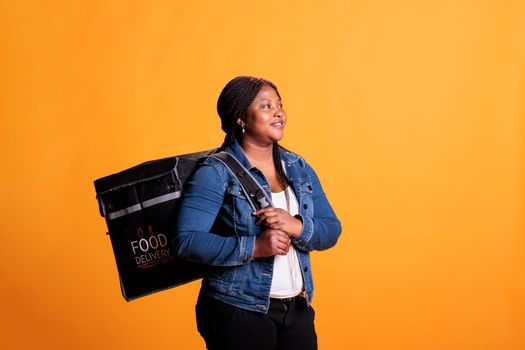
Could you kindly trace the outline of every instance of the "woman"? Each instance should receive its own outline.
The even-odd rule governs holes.
[[[203,280],[196,308],[197,326],[209,349],[317,349],[317,338],[314,326],[314,311],[312,307],[313,285],[309,255],[310,251],[327,249],[335,245],[341,231],[341,226],[324,193],[316,173],[301,157],[280,147],[278,143],[282,138],[287,119],[277,87],[266,79],[241,76],[230,81],[221,92],[217,106],[225,139],[221,149],[236,157],[270,196],[274,207],[253,211],[234,175],[216,158],[206,158],[186,185],[178,216],[174,245],[175,252],[180,258],[209,265],[209,272]]]

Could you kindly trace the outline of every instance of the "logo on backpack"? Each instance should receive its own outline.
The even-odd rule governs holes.
[[[165,234],[161,233],[156,233],[151,225],[147,225],[147,233],[140,227],[138,228],[137,233],[139,239],[129,242],[138,268],[144,269],[153,267],[159,263],[167,263],[174,258],[170,255],[170,249],[168,246],[168,240]]]

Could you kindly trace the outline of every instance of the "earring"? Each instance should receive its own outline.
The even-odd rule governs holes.
[[[245,124],[243,124],[245,123],[241,124],[242,130],[243,135],[245,132]]]

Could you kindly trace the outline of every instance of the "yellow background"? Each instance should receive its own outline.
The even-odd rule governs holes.
[[[194,306],[199,285],[194,283],[126,304],[120,293],[117,272],[105,223],[98,212],[92,180],[148,160],[219,146],[223,136],[214,106],[224,84],[236,75],[260,75],[278,84],[290,120],[282,144],[304,156],[314,166],[343,225],[343,233],[335,249],[312,254],[316,291],[314,302],[320,349],[390,350],[525,349],[525,171],[524,167],[525,55],[525,3],[521,1],[414,0],[398,1],[143,1],[0,1],[0,141],[1,163],[0,346],[5,349],[201,349],[205,347],[195,327]]]

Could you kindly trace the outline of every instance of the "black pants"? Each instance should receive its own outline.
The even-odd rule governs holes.
[[[289,302],[271,300],[269,309],[267,314],[250,311],[236,307],[207,296],[201,293],[196,306],[197,327],[199,332],[203,337],[209,350],[274,350],[281,349],[292,350],[296,349],[305,350],[312,350],[317,349],[317,337],[314,326],[315,313],[312,307],[307,306],[306,301],[302,298]]]

